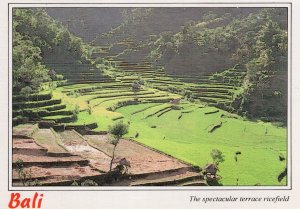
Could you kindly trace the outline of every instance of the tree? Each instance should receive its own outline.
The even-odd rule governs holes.
[[[138,98],[137,93],[140,91],[141,87],[140,83],[138,81],[134,81],[132,84],[132,90],[134,94],[134,100],[137,101],[138,101]]]
[[[112,157],[110,164],[110,171],[112,170],[112,166],[114,159],[115,155],[115,151],[120,139],[121,139],[122,136],[128,133],[128,129],[129,127],[128,125],[123,123],[123,121],[121,121],[116,123],[112,126],[109,126],[109,132],[114,138],[111,142],[114,146],[113,150]]]
[[[217,149],[213,149],[210,154],[213,160],[216,165],[220,165],[218,164],[225,161],[224,157],[225,157],[221,151]]]
[[[134,81],[132,84],[132,90],[133,92],[137,92],[140,91],[141,87],[140,83],[138,81]]]
[[[50,71],[50,75],[44,61],[50,56],[54,55],[54,57],[62,57],[62,59],[70,57],[83,63],[88,62],[87,57],[91,47],[84,43],[81,39],[74,36],[62,25],[49,16],[44,9],[38,8],[34,8],[30,9],[26,8],[13,9],[13,28],[12,26],[13,44],[12,56],[13,62],[13,93],[20,93],[21,89],[28,86],[34,91],[38,91],[43,82],[57,79],[54,71]]]

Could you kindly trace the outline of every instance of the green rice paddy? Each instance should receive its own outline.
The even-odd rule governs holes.
[[[41,111],[47,111],[41,119],[46,120],[52,120],[71,125],[83,125],[97,122],[98,127],[94,131],[107,131],[109,126],[121,119],[130,125],[129,132],[125,137],[132,139],[177,158],[202,168],[207,164],[213,162],[210,153],[214,148],[219,150],[225,155],[225,161],[219,164],[220,183],[227,186],[244,185],[244,186],[263,185],[273,186],[288,184],[285,177],[280,183],[276,177],[286,168],[286,160],[280,161],[279,156],[286,156],[287,128],[279,127],[260,121],[251,121],[217,108],[218,104],[226,104],[230,102],[235,94],[240,91],[239,86],[228,83],[209,82],[210,77],[199,78],[199,82],[188,83],[181,81],[190,77],[168,76],[160,74],[160,78],[153,79],[154,72],[146,74],[128,72],[123,73],[119,70],[109,72],[116,80],[109,79],[93,83],[89,82],[58,87],[51,91],[52,97],[40,102],[27,102],[28,110]],[[196,97],[193,102],[189,101],[182,95],[168,91],[170,87],[191,92]],[[142,76],[146,83],[137,91],[133,91],[131,84]],[[179,103],[171,104],[171,100],[180,99]],[[37,107],[31,107],[31,103],[40,105]],[[201,81],[208,78],[207,83]],[[78,116],[74,118],[72,111]],[[45,91],[40,94],[50,93]],[[194,76],[192,80],[198,80]],[[236,152],[242,153],[236,156]]]
[[[286,185],[286,179],[278,183],[277,176],[286,168],[286,161],[279,161],[279,155],[286,155],[286,128],[277,127],[269,123],[248,121],[240,117],[220,117],[225,114],[229,115],[226,111],[220,110],[217,113],[218,108],[209,106],[200,103],[192,103],[182,99],[180,104],[176,105],[181,108],[171,109],[172,104],[168,102],[159,102],[159,98],[166,98],[169,100],[182,97],[179,95],[144,87],[143,90],[135,95],[129,87],[123,87],[120,93],[118,88],[111,90],[109,86],[103,85],[103,93],[98,89],[99,94],[95,96],[99,98],[91,99],[88,93],[80,94],[75,97],[69,96],[63,92],[70,89],[74,91],[90,87],[91,89],[91,84],[85,84],[57,88],[53,93],[59,95],[64,95],[62,101],[69,106],[72,104],[80,104],[80,110],[77,121],[69,124],[80,125],[96,122],[99,126],[94,130],[108,130],[108,126],[118,120],[122,120],[130,125],[130,129],[126,137],[130,138],[151,147],[164,152],[175,157],[203,168],[207,164],[213,162],[210,153],[212,149],[219,149],[225,156],[225,161],[219,165],[220,170],[219,173],[221,177],[220,183],[224,185]],[[132,101],[137,97],[141,103],[134,105],[128,105],[118,108],[113,112],[108,109],[115,106],[120,102]],[[222,126],[210,133],[211,128],[222,121]],[[236,161],[235,154],[238,150],[242,154],[238,155]],[[95,97],[93,90],[89,93]],[[91,110],[90,114],[87,109],[89,106]],[[210,114],[204,113],[217,112]]]

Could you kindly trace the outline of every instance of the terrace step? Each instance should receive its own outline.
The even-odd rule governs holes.
[[[99,178],[99,177],[104,174],[94,169],[89,166],[81,166],[75,165],[77,166],[54,167],[48,168],[36,166],[31,166],[24,169],[24,171],[31,175],[29,179],[24,179],[27,180],[38,180],[38,184],[42,186],[52,186],[56,185],[56,186],[60,185],[62,186],[66,185],[70,185],[75,181],[81,181],[85,179],[92,179]],[[12,173],[13,175],[12,179],[13,185],[14,186],[23,186],[23,184],[19,176],[17,171],[14,169]]]
[[[58,104],[59,105],[55,105],[43,107],[40,109],[44,110],[42,109],[49,111],[54,111],[61,110],[66,108],[66,105]]]
[[[38,156],[42,155],[46,155],[48,150],[36,144],[33,139],[27,138],[19,138],[13,137],[13,147],[12,145],[13,150],[13,154],[25,154]]]
[[[210,94],[217,93],[222,93],[227,94],[231,93],[231,89],[223,89],[220,87],[218,88],[204,88],[194,89],[193,92],[196,93],[212,93]]]
[[[121,158],[126,158],[130,162],[131,166],[129,169],[129,173],[131,177],[135,179],[146,178],[157,178],[156,175],[163,176],[169,176],[175,173],[184,173],[188,171],[194,172],[194,170],[188,165],[178,160],[164,154],[160,152],[144,146],[138,143],[132,141],[121,139],[116,149],[115,156],[115,160],[113,163],[113,168],[116,164]],[[108,135],[85,135],[84,137],[88,139],[89,144],[106,153],[110,156],[112,154],[113,146],[109,141]],[[121,183],[127,186],[132,180],[128,180]],[[139,154],[143,152],[143,155]]]
[[[87,166],[89,163],[89,161],[81,158],[82,157],[76,156],[60,157],[40,156],[36,156],[25,154],[14,154],[13,157],[13,163],[12,161],[13,168],[16,168],[19,159],[23,161],[22,163],[25,167],[34,166],[52,167],[53,166],[67,166],[76,164],[82,166]]]
[[[50,100],[46,100],[31,102],[17,102],[12,104],[12,105],[14,109],[31,108],[36,108],[41,107],[54,105],[61,104],[61,99],[52,99]]]
[[[190,181],[183,183],[182,183],[177,186],[208,186],[207,182],[205,181],[207,180],[192,180],[194,181]]]
[[[162,177],[158,177],[160,176],[156,174],[157,178],[149,177],[144,179],[134,180],[129,184],[132,186],[160,186],[173,185],[177,185],[181,183],[190,181],[198,179],[203,179],[203,176],[196,172],[191,171],[187,171],[183,173],[179,172],[175,172],[174,174],[170,173],[168,177],[167,175],[162,175]]]
[[[197,98],[204,102],[211,103],[216,103],[220,102],[225,103],[230,103],[231,101],[232,100],[223,98],[219,99],[221,98],[209,97],[199,97]]]
[[[36,124],[25,124],[21,125],[13,127],[13,137],[16,136],[31,136],[34,131],[38,128],[38,125]]]
[[[194,94],[195,97],[200,98],[205,98],[220,99],[226,99],[224,100],[228,99],[231,100],[232,98],[232,96],[228,94],[224,94],[217,92],[209,92],[211,93],[206,93]]]
[[[42,118],[43,120],[50,121],[55,121],[57,123],[68,123],[76,121],[76,115],[75,117],[72,113],[72,115],[63,115],[47,116]]]
[[[91,146],[90,145],[83,136],[74,130],[66,130],[58,133],[64,146],[71,153],[75,155],[78,155],[85,159],[89,160],[91,165],[96,168],[106,173],[109,169],[109,164],[112,158],[105,153]]]
[[[70,153],[66,151],[66,149],[60,145],[58,140],[54,134],[53,130],[49,129],[38,129],[33,135],[32,137],[34,138],[36,143],[40,146],[45,148],[48,150],[47,154],[53,156],[70,156]]]
[[[12,165],[13,169],[12,174],[12,180],[13,186],[31,186],[29,185],[23,185],[24,180],[28,183],[30,181],[34,183],[37,179],[37,185],[43,185],[41,186],[50,185],[59,185],[64,186],[71,185],[74,180],[78,181],[82,181],[86,179],[92,179],[99,178],[103,173],[98,171],[93,168],[89,166],[89,161],[78,156],[74,156],[60,157],[57,156],[53,157],[49,156],[49,154],[46,149],[35,143],[33,139],[26,136],[22,138],[21,135],[19,138],[13,137],[13,148]],[[27,175],[20,177],[18,169],[21,165],[23,173]]]

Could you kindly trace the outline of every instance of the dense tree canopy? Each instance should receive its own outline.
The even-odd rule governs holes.
[[[37,9],[22,9],[13,9],[13,91],[18,92],[22,90],[22,88],[27,87],[31,88],[33,91],[38,90],[41,82],[51,80],[44,62],[45,55],[52,56],[59,51],[63,54],[67,54],[75,60],[78,60],[82,62],[86,62],[89,50],[87,45],[84,44],[81,39],[74,36],[61,24],[52,19],[43,9],[35,8]]]
[[[284,81],[287,79],[287,70],[288,40],[286,24],[278,20],[279,9],[262,9],[258,12],[252,13],[243,18],[237,18],[229,14],[217,15],[209,12],[198,22],[191,21],[185,24],[180,32],[176,33],[161,33],[156,40],[151,43],[151,51],[148,57],[153,61],[165,66],[166,71],[174,69],[181,69],[182,74],[187,68],[193,69],[195,73],[210,73],[236,66],[239,70],[246,71],[246,76],[242,82],[245,90],[237,98],[234,107],[237,111],[242,112],[251,117],[270,117],[270,115],[286,121],[286,108],[287,88]],[[278,107],[273,105],[278,103]]]

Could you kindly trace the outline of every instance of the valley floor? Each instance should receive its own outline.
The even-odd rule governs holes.
[[[220,183],[224,185],[286,185],[286,179],[278,182],[278,175],[283,172],[286,166],[286,160],[280,161],[279,156],[286,156],[286,128],[278,127],[270,123],[246,120],[238,116],[219,109],[201,104],[188,102],[182,98],[177,108],[172,108],[171,100],[181,98],[179,95],[144,87],[140,92],[134,93],[127,85],[113,89],[109,86],[102,85],[101,89],[90,92],[82,93],[76,96],[66,96],[66,90],[76,92],[76,89],[92,88],[91,85],[83,84],[79,85],[70,86],[66,88],[62,87],[58,89],[53,93],[61,96],[66,103],[75,104],[79,104],[82,111],[78,114],[78,120],[70,124],[79,125],[95,122],[99,125],[95,130],[102,131],[108,130],[108,126],[119,120],[122,120],[126,123],[130,124],[130,130],[126,137],[166,153],[172,156],[203,168],[207,164],[213,162],[210,153],[213,149],[219,149],[225,156],[225,161],[219,165],[219,173],[221,177]],[[133,101],[136,97],[141,103],[133,105],[123,105],[119,107],[120,102]],[[235,152],[241,152],[241,154],[236,156]],[[221,127],[214,129],[220,123]],[[90,106],[91,114],[87,110]]]

